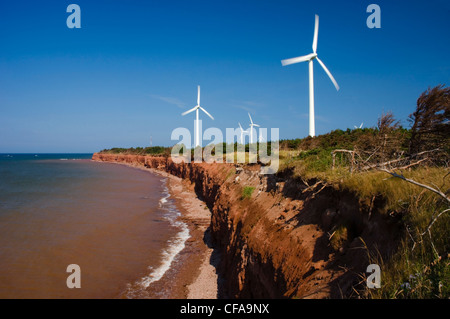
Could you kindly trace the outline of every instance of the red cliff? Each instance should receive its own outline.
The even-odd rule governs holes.
[[[92,160],[123,163],[157,169],[190,181],[194,186],[195,192],[207,205],[211,212],[210,229],[214,244],[221,254],[221,264],[219,268],[225,279],[224,287],[230,297],[243,298],[332,298],[355,297],[353,288],[364,282],[360,276],[369,264],[368,256],[375,251],[383,256],[388,256],[394,248],[391,243],[395,241],[397,222],[377,212],[376,205],[358,198],[354,194],[314,181],[307,186],[298,180],[272,175],[259,175],[259,166],[254,165],[242,167],[234,164],[176,164],[169,158],[162,157],[95,153]],[[338,229],[345,229],[345,234],[335,235]]]

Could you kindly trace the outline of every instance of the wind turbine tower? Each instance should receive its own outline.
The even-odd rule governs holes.
[[[250,115],[250,113],[248,113],[250,120],[250,144],[253,144],[253,128],[256,127],[260,127],[260,125],[253,123],[252,119]]]
[[[287,59],[281,61],[282,65],[284,66],[296,63],[309,61],[309,135],[314,138],[315,134],[315,128],[314,93],[313,65],[313,60],[316,59],[325,71],[333,83],[337,90],[339,90],[339,86],[334,78],[323,62],[318,58],[317,51],[318,32],[319,24],[319,16],[315,14],[315,25],[313,41],[312,45],[313,53],[304,56]]]
[[[194,111],[196,111],[195,131],[195,147],[200,146],[200,141],[199,122],[199,109],[201,110],[213,120],[215,119],[204,109],[204,108],[200,106],[200,84],[198,87],[198,91],[197,104],[195,107],[181,114],[183,116]]]

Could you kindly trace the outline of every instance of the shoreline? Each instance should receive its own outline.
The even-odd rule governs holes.
[[[220,258],[210,243],[209,228],[211,217],[211,213],[205,203],[198,198],[191,184],[181,179],[166,172],[155,169],[127,163],[115,163],[149,172],[167,179],[166,184],[171,198],[173,198],[175,206],[181,215],[181,220],[186,223],[189,229],[189,238],[186,240],[184,249],[177,254],[168,271],[164,274],[160,280],[151,284],[147,291],[152,296],[158,298],[159,294],[151,290],[159,290],[166,291],[166,294],[163,293],[163,298],[172,299],[217,299],[224,295],[219,286],[220,278],[217,273],[217,268]]]
[[[186,258],[178,270],[176,282],[178,287],[171,295],[170,298],[196,299],[217,299],[220,294],[218,284],[219,279],[217,274],[216,267],[218,263],[218,257],[211,245],[209,233],[209,229],[211,213],[206,204],[197,197],[193,189],[184,181],[180,178],[171,175],[168,178],[168,186],[170,194],[174,198],[177,209],[181,212],[182,218],[188,225],[191,237],[187,240],[185,249],[180,254],[185,254]]]

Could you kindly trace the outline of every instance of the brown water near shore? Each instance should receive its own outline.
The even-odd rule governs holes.
[[[148,172],[118,165],[81,160],[77,161],[42,161],[37,168],[40,174],[48,168],[50,176],[41,177],[39,196],[34,196],[23,187],[21,193],[16,195],[22,197],[23,201],[9,210],[3,208],[0,212],[0,298],[124,298],[131,297],[142,298],[151,297],[152,279],[156,280],[175,251],[181,249],[186,239],[186,226],[179,222],[179,213],[168,195],[165,179]],[[66,269],[69,264],[78,264],[81,269],[81,289],[69,289],[66,285],[67,274]],[[51,183],[41,183],[47,177]]]
[[[165,172],[132,164],[119,163],[124,165],[153,173],[164,178],[164,183],[170,195],[172,210],[175,206],[176,211],[180,213],[177,220],[189,229],[189,236],[170,264],[162,276],[147,287],[140,285],[134,285],[134,291],[126,297],[178,299],[206,299],[227,298],[222,286],[223,279],[216,270],[220,260],[219,252],[212,247],[209,229],[212,214],[206,205],[196,194],[193,184]]]

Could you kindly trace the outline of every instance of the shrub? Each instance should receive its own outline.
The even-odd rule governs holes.
[[[246,199],[250,199],[255,188],[256,187],[246,186],[242,189],[242,191],[241,200]]]

